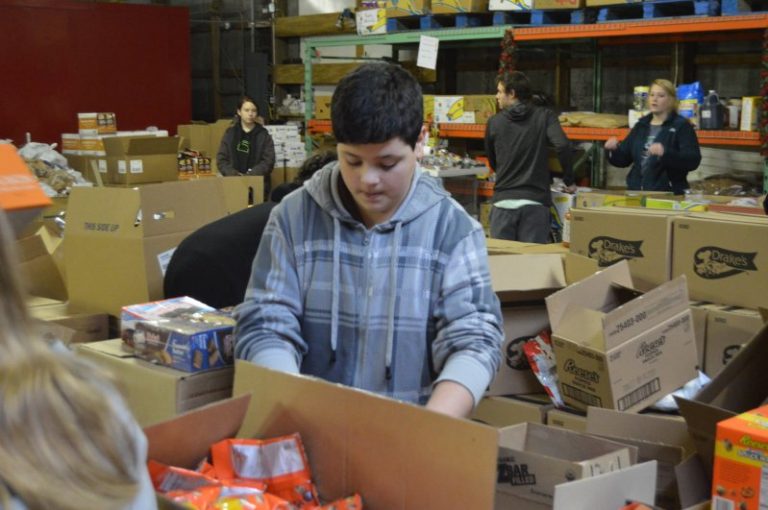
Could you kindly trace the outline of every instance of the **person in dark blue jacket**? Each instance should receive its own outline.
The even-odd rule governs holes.
[[[627,176],[627,189],[634,190],[672,191],[676,194],[683,194],[688,187],[687,174],[698,167],[701,160],[701,155],[696,134],[691,123],[676,112],[677,99],[675,86],[667,80],[657,79],[651,85],[648,97],[648,108],[651,113],[641,118],[632,129],[626,139],[619,143],[616,137],[609,138],[605,144],[608,159],[612,165],[619,167],[633,166]]]

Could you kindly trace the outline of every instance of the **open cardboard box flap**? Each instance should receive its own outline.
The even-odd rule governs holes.
[[[267,438],[299,432],[304,442],[315,482],[323,499],[331,500],[358,492],[364,499],[367,507],[385,509],[462,508],[493,508],[498,436],[496,429],[466,420],[454,419],[422,408],[313,378],[276,372],[239,360],[235,369],[234,396],[251,395],[250,401],[234,399],[197,410],[147,429],[150,446],[150,458],[178,461],[191,465],[198,461],[211,443],[226,436]],[[191,434],[198,435],[194,438],[184,437]]]
[[[680,397],[675,398],[704,464],[710,474],[712,469],[714,452],[714,444],[717,422],[758,407],[764,403],[768,393],[768,326],[766,324],[752,340],[745,345],[719,374],[691,400]]]
[[[137,137],[105,137],[103,140],[105,151],[109,157],[127,157],[173,153],[178,151],[183,139],[178,137],[169,137],[139,136]]]

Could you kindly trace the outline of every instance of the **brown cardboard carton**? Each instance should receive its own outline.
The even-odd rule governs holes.
[[[163,137],[141,136],[139,137],[108,137],[103,140],[104,146],[107,156],[107,182],[114,184],[136,184],[173,181],[178,180],[177,157],[181,142],[181,138],[173,137]]]
[[[585,0],[534,0],[534,9],[559,10],[570,10],[583,8],[585,4]]]
[[[548,410],[553,407],[546,394],[531,395],[532,399],[527,396],[511,397],[484,397],[479,403],[471,417],[475,421],[496,427],[504,427],[521,423],[529,422],[542,424]]]
[[[76,353],[87,358],[107,370],[117,379],[132,413],[136,418],[140,425],[144,426],[170,419],[184,412],[231,396],[232,392],[233,371],[232,367],[202,372],[188,373],[156,365],[140,359],[125,350],[121,338],[98,342],[77,344]]]
[[[489,267],[493,288],[502,303],[505,337],[502,349],[502,363],[496,377],[490,385],[487,395],[508,395],[541,392],[542,387],[531,370],[522,348],[523,344],[548,327],[548,318],[542,298],[593,271],[596,267],[593,262],[574,254],[542,253],[524,253],[526,247],[517,246],[521,253],[489,256]]]
[[[94,174],[94,167],[100,175],[102,182],[106,180],[107,172],[107,162],[106,157],[75,155],[68,154],[66,156],[69,167],[81,173],[86,180],[97,184],[97,179]]]
[[[640,3],[644,0],[586,0],[586,7],[595,7],[609,5],[613,5],[636,4]]]
[[[210,128],[208,123],[192,123],[177,126],[177,134],[184,139],[185,143],[183,148],[201,152],[205,156],[211,157],[215,158],[216,155],[211,141]]]
[[[758,310],[733,307],[719,307],[708,312],[707,321],[707,328],[706,351],[704,367],[704,372],[710,377],[715,377],[746,343],[751,340],[764,324]]]
[[[331,120],[331,103],[332,95],[317,95],[313,97],[314,103],[314,118],[318,120]]]
[[[577,209],[571,210],[571,227],[570,250],[575,253],[595,259],[600,267],[606,267],[621,260],[628,260],[634,284],[641,290],[649,290],[670,279],[672,250],[672,219],[677,212],[613,207]]]
[[[19,257],[19,269],[28,294],[48,298],[65,301],[68,297],[67,290],[60,272],[43,238],[47,233],[43,227],[36,234],[18,240],[16,246]]]
[[[710,303],[702,302],[691,302],[690,308],[692,316],[695,337],[698,356],[699,369],[705,372],[706,333],[709,311],[722,308],[722,306]]]
[[[547,413],[546,424],[553,427],[558,427],[582,433],[586,432],[587,424],[587,419],[585,414],[581,411],[573,409],[562,409],[552,408]]]
[[[263,203],[264,199],[264,176],[232,176],[215,180],[221,188],[227,213],[231,214],[256,204]]]
[[[552,340],[557,363],[558,385],[565,403],[579,409],[584,409],[589,405],[631,412],[639,411],[697,376],[697,355],[685,279],[681,277],[666,283],[644,294],[634,289],[627,262],[623,261],[547,297],[547,309],[553,333]]]
[[[513,508],[552,508],[555,485],[594,476],[628,467],[635,463],[636,453],[635,449],[610,440],[588,436],[568,430],[530,423],[524,423],[500,429],[495,509],[499,510]]]
[[[635,446],[638,450],[638,462],[657,461],[656,504],[667,509],[679,508],[692,502],[681,499],[675,469],[696,449],[689,436],[684,420],[661,415],[643,414],[631,414],[599,408],[590,407],[587,414],[586,433],[608,438],[624,444]],[[707,490],[701,490],[699,496],[706,498]]]
[[[103,312],[119,316],[121,306],[163,299],[163,274],[173,250],[191,232],[204,225],[222,217],[227,214],[218,179],[199,180],[147,185],[136,188],[75,188],[70,195],[64,249],[67,286],[71,305],[78,310]]]
[[[765,291],[768,285],[768,218],[748,215],[741,216],[719,213],[696,213],[674,218],[673,275],[686,275],[692,299],[750,308],[768,307],[768,295]]]
[[[615,509],[624,508],[628,501],[637,502],[653,502],[654,498],[657,466],[655,461],[641,463],[600,475],[558,485],[555,489],[554,502],[550,509],[555,510],[578,510]]]
[[[67,343],[79,343],[101,341],[109,338],[109,330],[108,315],[101,313],[80,313],[72,311],[67,303],[54,300],[46,300],[42,298],[32,298],[27,301],[27,306],[30,316],[34,319],[62,326],[71,330]]]
[[[389,0],[385,2],[385,7],[387,10],[387,18],[414,16],[419,16],[429,13],[430,7],[430,0],[419,0],[395,1]]]
[[[209,445],[218,440],[231,436],[266,438],[299,432],[303,440],[321,498],[329,501],[358,492],[364,497],[366,508],[400,510],[435,508],[493,508],[499,433],[496,429],[466,420],[459,420],[412,405],[309,377],[279,373],[240,360],[235,367],[234,394],[238,397],[145,430],[149,441],[149,457],[162,462],[193,468],[206,454]]]
[[[768,372],[765,368],[768,363],[768,325],[764,327],[748,342],[710,383],[706,386],[692,399],[676,398],[681,414],[685,419],[692,439],[705,467],[711,476],[713,459],[716,424],[723,420],[761,406],[768,395]]]

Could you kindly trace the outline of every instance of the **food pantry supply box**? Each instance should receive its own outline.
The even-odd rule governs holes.
[[[757,310],[735,307],[717,307],[708,311],[707,316],[704,372],[711,378],[716,376],[733,358],[739,350],[757,334],[763,325],[762,317]]]
[[[221,119],[213,123],[194,122],[190,124],[177,125],[177,134],[184,139],[184,148],[202,152],[204,156],[210,157],[212,166],[214,173],[218,172],[218,168],[216,157],[223,135],[227,128],[232,125],[232,119]]]
[[[623,208],[619,207],[603,207],[571,210],[570,235],[570,250],[575,253],[595,259],[600,267],[606,267],[623,260],[628,261],[633,281],[638,289],[649,290],[670,279],[672,268],[672,220],[678,212]]]
[[[385,5],[387,18],[416,16],[428,14],[430,9],[430,0],[386,0]]]
[[[70,196],[67,215],[67,234],[64,240],[64,263],[70,304],[80,310],[105,312],[119,317],[122,306],[163,299],[163,274],[174,249],[190,232],[227,214],[218,179],[199,180],[147,185],[136,188],[74,188]]]
[[[439,14],[472,13],[481,12],[486,12],[488,7],[488,0],[432,0],[432,14]]]
[[[500,429],[500,435],[495,508],[498,510],[552,508],[555,486],[563,483],[595,476],[628,467],[636,462],[636,449],[607,439],[593,437],[567,430],[534,423],[524,423]]]
[[[103,341],[77,344],[76,349],[77,355],[87,358],[111,373],[118,382],[132,413],[142,426],[148,425],[172,418],[183,412],[220,400],[230,397],[232,393],[233,367],[194,373],[188,373],[153,364],[139,358],[125,348],[121,339],[112,339]]]
[[[114,184],[125,184],[129,185],[146,183],[174,181],[178,179],[177,159],[182,139],[175,137],[141,137],[104,137],[103,142],[107,157],[107,182]]]
[[[6,212],[14,229],[19,233],[25,225],[39,214],[42,209],[51,205],[51,199],[45,195],[36,178],[18,154],[17,149],[11,144],[0,144],[0,207]]]
[[[121,336],[139,358],[187,372],[194,372],[232,365],[234,346],[233,330],[235,322],[231,314],[221,312],[190,297],[185,296],[123,307],[121,315]]]
[[[266,438],[296,433],[301,435],[321,499],[330,501],[357,492],[364,498],[365,508],[393,510],[416,510],[444,508],[493,509],[499,434],[495,428],[465,420],[459,420],[415,406],[313,378],[276,372],[239,360],[235,367],[234,394],[238,397],[145,430],[149,443],[149,458],[168,464],[194,468],[213,442],[236,435],[243,438]]]
[[[623,261],[547,297],[546,302],[553,335],[554,352],[557,362],[558,385],[565,403],[581,409],[591,405],[635,413],[697,377],[697,354],[685,278],[681,277],[666,283],[644,294],[633,289],[627,261]]]
[[[692,299],[750,308],[768,307],[768,222],[768,218],[746,215],[742,216],[719,213],[696,213],[675,218],[673,237],[673,275],[686,275]]]
[[[717,423],[712,491],[712,499],[715,509],[761,510],[768,506],[768,481],[765,474],[768,469],[768,406],[764,406]]]
[[[502,361],[498,372],[488,391],[487,395],[508,395],[541,392],[542,387],[531,370],[523,350],[523,345],[549,326],[544,297],[594,272],[597,268],[594,262],[574,254],[546,253],[537,250],[547,250],[548,246],[536,245],[529,248],[521,243],[502,243],[495,242],[490,244],[500,250],[502,244],[507,245],[507,254],[490,255],[489,268],[493,288],[502,304],[505,338],[502,348]]]

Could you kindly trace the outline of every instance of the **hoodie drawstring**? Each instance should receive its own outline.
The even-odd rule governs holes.
[[[392,375],[392,361],[394,346],[395,315],[397,276],[398,260],[401,232],[401,223],[397,222],[395,225],[390,263],[390,269],[389,274],[390,278],[389,287],[390,293],[388,307],[387,326],[386,349],[386,379],[391,381]]]
[[[340,223],[337,217],[333,217],[334,232],[332,278],[332,295],[331,318],[331,363],[336,363],[336,354],[338,342],[338,327],[340,283]]]

